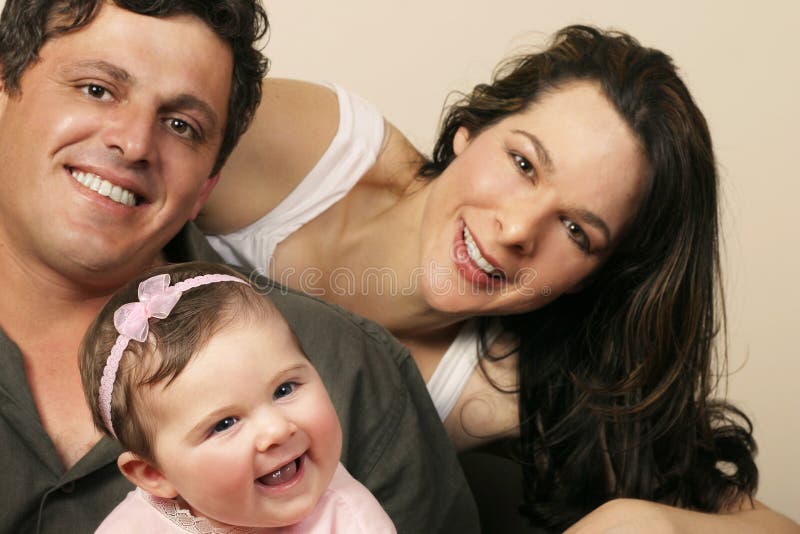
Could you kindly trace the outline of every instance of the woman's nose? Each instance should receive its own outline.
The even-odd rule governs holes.
[[[554,215],[554,202],[546,195],[537,195],[536,199],[517,199],[504,205],[497,213],[496,217],[498,228],[498,242],[521,255],[529,256],[534,252],[544,224],[550,215]]]

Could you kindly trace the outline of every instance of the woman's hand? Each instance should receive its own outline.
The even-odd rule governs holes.
[[[751,506],[748,500],[743,499],[738,506],[727,512],[712,514],[693,511],[637,499],[616,499],[603,504],[567,530],[565,534],[584,534],[605,533],[622,534],[637,533],[660,534],[693,533],[770,532],[800,533],[800,525],[758,502]]]

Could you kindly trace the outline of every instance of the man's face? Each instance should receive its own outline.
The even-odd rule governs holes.
[[[227,44],[199,19],[186,15],[164,18],[146,17],[105,3],[94,21],[86,27],[47,42],[41,49],[39,61],[31,65],[20,79],[20,93],[0,99],[0,242],[9,252],[33,267],[41,265],[63,276],[128,277],[154,261],[162,247],[199,208],[216,181],[209,176],[218,153],[226,121],[232,71],[232,54]]]

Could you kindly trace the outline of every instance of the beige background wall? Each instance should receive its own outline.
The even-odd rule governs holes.
[[[795,335],[800,331],[800,247],[798,205],[800,201],[800,109],[799,38],[796,23],[800,18],[800,2],[769,0],[759,2],[695,0],[654,1],[434,0],[407,0],[400,2],[369,0],[307,1],[265,0],[273,28],[267,51],[273,61],[272,75],[338,81],[370,99],[425,152],[431,148],[443,100],[451,89],[467,89],[488,77],[498,59],[523,47],[542,43],[548,34],[567,24],[581,22],[627,30],[647,45],[660,48],[672,55],[711,126],[723,185],[730,369],[729,396],[752,416],[760,449],[761,486],[757,497],[800,522],[800,356]]]
[[[431,147],[443,99],[451,89],[466,89],[487,78],[498,59],[523,47],[542,43],[546,36],[563,25],[580,22],[627,30],[646,44],[663,49],[673,56],[711,125],[723,181],[730,368],[729,395],[753,417],[760,448],[761,500],[800,521],[800,356],[795,335],[800,329],[800,293],[796,278],[800,272],[799,201],[800,109],[798,102],[800,37],[795,26],[800,17],[800,3],[793,0],[733,1],[689,0],[658,1],[524,0],[409,0],[394,2],[375,0],[264,0],[273,24],[268,53],[273,60],[272,75],[338,81],[370,99],[424,151]]]

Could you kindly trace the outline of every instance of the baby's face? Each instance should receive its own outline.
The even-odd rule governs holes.
[[[156,419],[155,457],[164,476],[196,515],[204,516],[217,523],[261,527],[281,526],[298,522],[312,510],[328,486],[338,464],[342,441],[341,429],[336,414],[320,377],[302,352],[284,320],[276,314],[268,319],[255,322],[236,322],[213,337],[205,348],[197,354],[173,383],[167,387],[157,386],[150,398]]]

